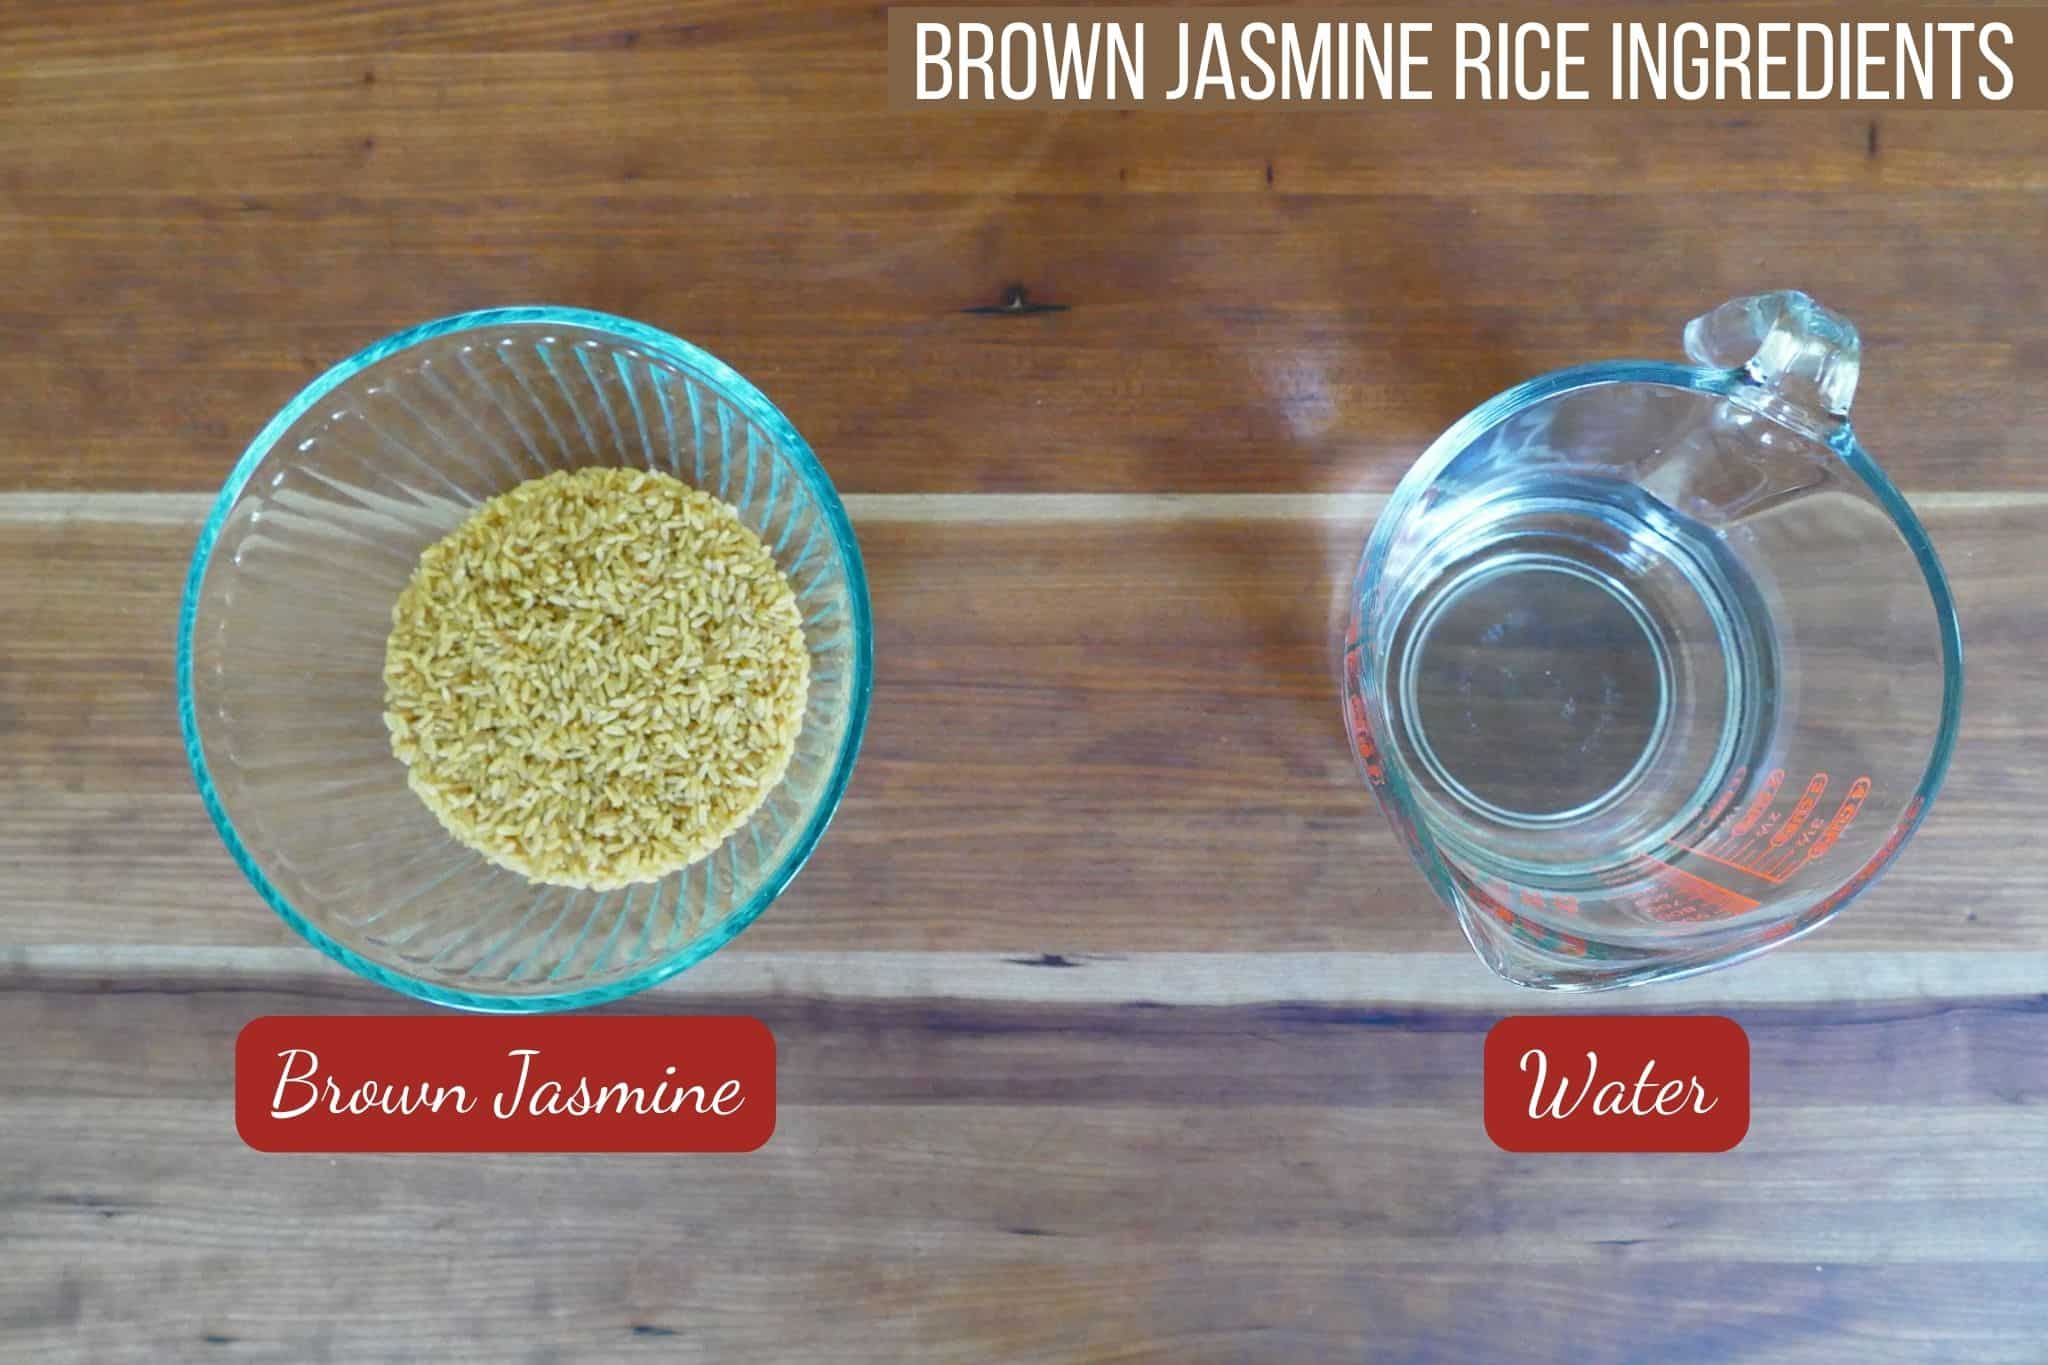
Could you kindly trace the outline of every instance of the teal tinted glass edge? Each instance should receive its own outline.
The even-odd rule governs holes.
[[[1936,608],[1942,643],[1944,675],[1942,714],[1929,762],[1916,789],[1920,805],[1886,859],[1874,869],[1862,888],[1866,890],[1891,863],[1925,819],[1945,781],[1960,726],[1965,679],[1960,621],[1947,578],[1931,540],[1902,493],[1856,439],[1852,425],[1846,423],[1830,444],[1871,490],[1893,520],[1921,569]]]
[[[489,1013],[552,1013],[609,1003],[660,983],[697,964],[746,929],[799,873],[837,811],[863,739],[872,688],[873,644],[869,590],[859,546],[843,503],[809,445],[785,415],[749,380],[705,350],[651,326],[593,310],[548,306],[520,306],[468,312],[430,321],[381,339],[322,373],[271,419],[248,446],[222,487],[195,546],[180,607],[176,667],[179,720],[185,751],[203,805],[234,862],[262,898],[292,929],[329,957],[380,985],[431,1003]],[[618,336],[705,377],[791,452],[844,552],[855,646],[846,731],[817,808],[793,848],[744,906],[729,915],[719,929],[670,959],[612,984],[568,992],[507,997],[459,990],[420,981],[365,958],[323,933],[298,913],[258,867],[220,802],[200,740],[193,690],[192,634],[202,585],[225,520],[260,463],[298,419],[337,387],[377,362],[428,339],[456,332],[509,324],[574,326]]]

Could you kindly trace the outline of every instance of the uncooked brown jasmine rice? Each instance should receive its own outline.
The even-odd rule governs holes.
[[[386,725],[411,787],[454,836],[492,861],[537,882],[602,890],[659,878],[710,853],[757,810],[787,768],[799,730],[808,686],[808,661],[794,592],[764,545],[727,504],[666,474],[610,468],[553,473],[491,499],[424,554],[394,608],[384,670]]]

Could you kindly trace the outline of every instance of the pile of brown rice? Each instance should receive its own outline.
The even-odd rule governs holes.
[[[493,498],[424,554],[394,608],[384,670],[386,725],[413,789],[454,836],[496,863],[537,882],[602,890],[657,879],[711,853],[755,812],[786,770],[800,728],[809,672],[798,604],[768,550],[727,504],[668,475],[608,467],[550,474]]]

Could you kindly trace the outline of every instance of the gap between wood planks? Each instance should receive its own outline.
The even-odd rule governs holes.
[[[1140,1003],[1216,1007],[1287,1003],[1473,1010],[1500,1013],[1681,1009],[1819,1004],[1852,999],[1861,1004],[2030,1000],[2048,996],[2048,951],[1832,952],[1796,949],[1748,962],[1738,971],[1631,989],[1625,996],[1531,991],[1496,980],[1470,954],[1342,952],[1069,954],[1022,951],[1010,954],[945,951],[725,951],[638,998],[688,1008],[723,998],[777,995],[850,1000],[971,999],[975,1001],[1083,1005]],[[255,982],[274,990],[330,978],[339,986],[364,984],[310,948],[141,945],[0,946],[0,993],[59,989],[65,979],[117,977],[146,992],[153,977],[184,989],[235,988]]]
[[[1378,515],[1389,499],[1384,493],[992,493],[849,494],[843,500],[855,522],[925,523],[1150,522],[1222,520],[1366,520]],[[127,493],[73,492],[0,492],[0,525],[58,523],[68,521],[160,525],[199,524],[211,510],[216,494],[197,492]],[[1907,499],[1918,510],[1963,510],[2048,506],[2048,490],[1909,491]]]

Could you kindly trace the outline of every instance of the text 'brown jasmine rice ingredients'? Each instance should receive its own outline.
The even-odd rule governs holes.
[[[657,879],[709,854],[755,813],[787,768],[802,721],[810,673],[797,601],[769,551],[729,505],[672,477],[647,471],[608,468],[552,473],[493,498],[425,552],[394,608],[384,668],[386,726],[413,789],[449,832],[493,862],[537,882],[602,890]]]

